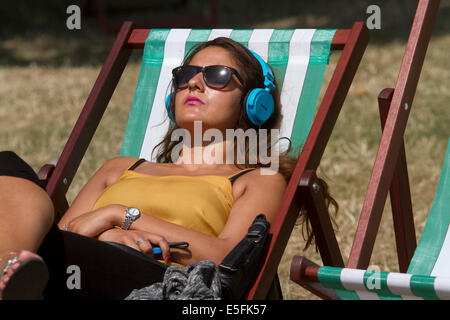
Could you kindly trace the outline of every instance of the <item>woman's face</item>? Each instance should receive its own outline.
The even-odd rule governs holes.
[[[240,102],[243,94],[242,89],[242,85],[234,74],[226,87],[222,89],[214,89],[207,86],[200,71],[188,82],[188,87],[184,89],[180,89],[176,92],[175,107],[175,118],[178,125],[179,126],[193,132],[194,125],[194,121],[202,121],[202,127],[203,131],[213,127],[223,132],[229,128],[233,129],[239,119],[241,108]],[[241,72],[226,49],[220,47],[212,46],[204,49],[197,53],[188,64],[198,66],[223,65],[233,68],[241,75]]]

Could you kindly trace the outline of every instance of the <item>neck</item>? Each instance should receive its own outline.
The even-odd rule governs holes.
[[[184,143],[179,154],[179,158],[175,162],[175,164],[182,166],[189,170],[193,170],[193,171],[205,168],[212,169],[210,170],[221,168],[225,166],[235,167],[234,161],[227,161],[227,151],[229,152],[232,147],[230,143],[226,140],[224,141],[219,141],[195,143],[191,145]],[[176,159],[178,157],[172,157],[172,159]]]

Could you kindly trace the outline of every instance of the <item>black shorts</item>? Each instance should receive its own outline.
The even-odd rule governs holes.
[[[121,245],[114,245],[59,229],[54,223],[45,237],[37,253],[45,260],[50,272],[49,282],[44,295],[44,299],[123,299],[134,289],[139,289],[163,280],[164,275],[167,265],[129,247]],[[45,189],[44,185],[40,182],[34,170],[23,160],[12,151],[2,151],[0,155],[0,175],[16,177],[27,179]]]
[[[0,151],[0,176],[9,176],[22,178],[27,179],[35,183],[39,186],[45,189],[45,187],[39,179],[37,175],[31,167],[22,159],[12,151]]]

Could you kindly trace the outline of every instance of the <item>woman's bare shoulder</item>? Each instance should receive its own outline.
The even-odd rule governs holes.
[[[263,168],[258,168],[238,178],[233,186],[233,194],[236,200],[246,192],[264,192],[262,193],[271,192],[284,192],[287,184],[285,179],[283,175],[276,171],[270,170]]]
[[[106,185],[109,185],[117,181],[120,177],[132,164],[136,162],[140,158],[122,156],[118,156],[110,159],[105,162],[99,169],[96,174],[103,176],[106,181]]]
[[[261,187],[262,189],[268,185],[281,187],[285,187],[287,183],[284,177],[280,172],[267,168],[258,168],[249,174],[250,181],[249,181],[252,185]]]

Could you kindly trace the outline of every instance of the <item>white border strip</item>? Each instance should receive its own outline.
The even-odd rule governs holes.
[[[434,287],[436,295],[442,300],[450,300],[450,278],[448,277],[436,277],[434,283]]]
[[[170,122],[170,119],[168,118],[165,106],[165,100],[168,93],[168,89],[172,76],[172,69],[181,64],[184,58],[186,41],[192,29],[171,29],[166,40],[164,50],[164,59],[162,64],[154,101],[148,123],[143,143],[140,154],[140,157],[148,160],[155,161],[157,153],[151,154],[154,147],[161,142],[168,130]]]
[[[256,29],[254,30],[253,30],[252,34],[248,42],[248,48],[253,51],[257,53],[263,60],[267,62],[268,60],[268,55],[269,43],[274,29]]]
[[[282,89],[280,99],[282,107],[282,123],[280,129],[280,137],[291,137],[293,127],[298,105],[301,95],[310,59],[310,48],[315,29],[296,29],[293,34],[290,42],[289,53],[289,57]]]
[[[432,271],[430,275],[438,277],[439,276],[450,277],[450,225],[448,226],[447,227],[447,232],[439,254]]]

